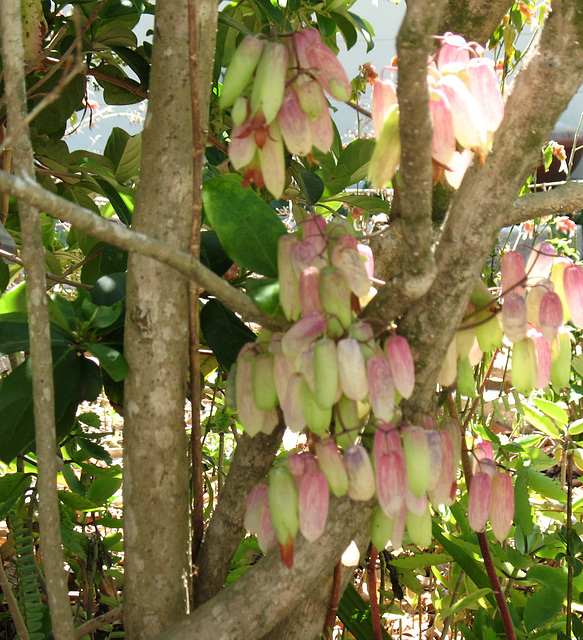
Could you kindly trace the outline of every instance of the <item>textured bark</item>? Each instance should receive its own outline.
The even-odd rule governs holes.
[[[312,545],[299,536],[296,542],[294,565],[290,570],[281,561],[278,549],[274,549],[239,579],[174,626],[158,636],[156,640],[180,640],[193,637],[197,640],[215,640],[222,638],[233,640],[251,640],[271,631],[287,616],[293,614],[297,607],[323,578],[330,575],[341,554],[355,536],[366,527],[375,507],[374,502],[358,503],[346,498],[332,499],[325,533]],[[301,640],[309,640],[310,636],[304,636]]]
[[[133,640],[150,639],[183,617],[187,613],[189,563],[189,475],[184,417],[188,346],[188,317],[186,280],[169,267],[147,257],[131,255],[128,264],[128,285],[125,333],[125,352],[130,369],[125,385],[124,467],[124,527],[125,537],[124,620],[127,637]],[[150,100],[143,137],[142,167],[133,222],[134,229],[165,241],[183,251],[188,251],[192,219],[192,124],[190,114],[190,84],[188,74],[181,72],[188,67],[188,28],[186,0],[161,0],[156,6]]]
[[[513,0],[475,0],[448,0],[446,11],[440,24],[438,33],[442,34],[448,31],[461,35],[469,41],[475,41],[484,46],[489,38],[504,16],[513,4]]]
[[[220,494],[220,499],[206,532],[203,545],[196,560],[194,591],[194,606],[199,606],[217,594],[223,587],[229,571],[232,558],[244,534],[243,522],[245,514],[247,498],[253,486],[264,478],[271,466],[279,447],[285,426],[282,420],[271,435],[259,434],[253,438],[244,435],[239,441],[231,463],[230,470]]]
[[[26,276],[28,314],[38,477],[36,486],[39,496],[39,519],[44,568],[54,637],[58,640],[72,640],[75,636],[68,593],[67,576],[64,570],[61,540],[59,506],[57,490],[56,435],[52,361],[45,273],[45,252],[38,209],[22,201],[19,208],[22,243],[22,254]],[[29,178],[34,178],[33,153],[27,126],[19,129],[27,114],[20,0],[3,0],[0,4],[0,25],[2,29],[2,61],[8,121],[8,133],[14,141],[12,164],[14,172]]]

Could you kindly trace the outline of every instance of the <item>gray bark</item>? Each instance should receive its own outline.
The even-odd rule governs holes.
[[[130,369],[125,385],[124,469],[124,525],[125,539],[124,620],[127,637],[131,640],[148,640],[183,617],[187,611],[189,576],[189,476],[184,415],[188,345],[187,280],[167,266],[144,256],[131,255],[128,264],[128,283],[125,331],[125,352]],[[188,25],[186,0],[162,0],[157,3],[154,37],[149,107],[144,130],[142,166],[133,224],[135,230],[164,241],[183,251],[188,251],[192,219],[192,124],[190,112],[190,84],[188,74]]]

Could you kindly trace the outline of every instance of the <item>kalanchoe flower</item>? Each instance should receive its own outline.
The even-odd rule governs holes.
[[[310,124],[308,117],[301,107],[298,97],[294,89],[291,85],[286,88],[284,95],[282,104],[278,116],[278,120],[283,138],[284,142],[290,153],[302,156],[306,156],[312,151],[312,140]]]
[[[526,337],[527,321],[527,315],[526,302],[523,296],[512,294],[505,296],[502,311],[502,324],[505,337],[513,344],[522,340]]]
[[[306,419],[304,407],[304,396],[307,385],[304,377],[300,374],[293,374],[288,383],[285,396],[280,398],[280,402],[286,424],[291,431],[295,432],[299,432],[306,427]]]
[[[517,251],[508,251],[502,256],[501,269],[501,281],[502,295],[509,293],[521,296],[525,296],[526,291],[523,285],[526,279],[526,269],[523,256]]]
[[[330,315],[328,323],[328,334],[332,337],[340,337],[350,325],[352,321],[351,294],[348,284],[344,276],[336,267],[330,266],[321,270],[320,275],[320,290],[323,306],[326,313]]]
[[[273,467],[269,474],[269,488],[268,493],[272,522],[279,545],[282,560],[290,569],[293,565],[293,559],[294,541],[299,529],[299,496],[294,478],[285,466]]]
[[[551,271],[551,279],[555,287],[555,291],[559,296],[563,304],[563,314],[565,323],[570,320],[570,311],[567,302],[564,289],[564,273],[567,267],[573,265],[573,261],[565,257],[556,257],[553,262],[553,265]]]
[[[499,472],[492,478],[491,495],[490,520],[493,532],[497,539],[502,542],[507,538],[511,528],[514,515],[514,491],[512,481],[509,474]]]
[[[553,356],[551,366],[551,382],[556,389],[563,389],[569,386],[571,370],[571,341],[569,332],[562,326],[559,330],[558,339],[553,345]]]
[[[531,324],[538,326],[540,326],[540,307],[543,297],[548,293],[554,293],[554,285],[550,279],[542,278],[537,281],[536,285],[530,287],[526,301],[527,313],[527,321]],[[561,317],[561,325],[563,316],[562,303],[557,295]]]
[[[399,108],[396,104],[389,112],[380,132],[377,135],[377,142],[369,166],[369,178],[374,187],[378,189],[386,187],[393,177],[400,164],[401,147],[399,127]]]
[[[494,70],[494,63],[489,58],[472,58],[466,68],[468,76],[470,90],[480,110],[482,119],[488,132],[494,132],[499,128],[504,116],[504,105],[502,96],[500,90],[499,83]]]
[[[420,547],[425,548],[429,547],[431,545],[432,537],[432,521],[429,506],[427,505],[425,510],[421,516],[408,510],[407,509],[406,522],[407,531],[412,542]]]
[[[374,276],[374,256],[372,251],[370,247],[361,243],[357,243],[357,250],[364,259],[364,264],[365,270],[368,276],[371,281]]]
[[[401,336],[394,336],[386,342],[385,347],[394,382],[397,389],[402,396],[407,399],[412,395],[415,383],[414,374],[414,363],[411,351],[406,339]]]
[[[332,419],[332,406],[323,409],[319,406],[314,392],[313,392],[307,384],[304,388],[303,405],[306,424],[309,429],[315,434],[320,435],[324,434],[330,426]]]
[[[432,492],[438,484],[440,476],[442,463],[442,457],[443,453],[442,448],[442,441],[441,434],[435,429],[426,429],[425,433],[429,448],[430,454],[430,478],[428,488],[428,492]]]
[[[337,343],[337,356],[339,380],[342,391],[348,398],[359,401],[364,400],[368,393],[368,384],[365,361],[364,355],[358,341],[352,338],[344,338]]]
[[[360,445],[352,445],[345,450],[344,455],[344,460],[348,477],[348,495],[352,500],[363,501],[368,501],[374,496],[375,490],[375,484],[374,473],[367,451]]]
[[[274,355],[274,376],[277,393],[280,400],[285,397],[289,381],[295,370],[292,364],[292,360],[282,353],[278,353]]]
[[[265,484],[256,484],[249,494],[244,524],[245,528],[252,533],[257,535],[258,544],[261,550],[266,553],[277,544],[277,540],[271,519],[268,495],[268,486]]]
[[[312,344],[324,333],[328,322],[327,318],[320,312],[315,311],[299,319],[285,334],[282,340],[282,349],[284,354],[294,357],[298,355]]]
[[[275,382],[274,367],[274,358],[272,354],[268,353],[264,353],[257,356],[255,360],[254,373],[254,389],[257,406],[263,411],[269,411],[275,408],[278,403],[278,396]]]
[[[308,453],[305,473],[300,476],[296,476],[296,481],[298,485],[299,499],[299,510],[300,532],[309,542],[313,542],[319,538],[323,532],[325,527],[329,502],[329,495],[328,486],[325,474],[321,472],[313,455]]]
[[[550,273],[555,255],[555,249],[553,245],[548,242],[542,242],[534,245],[528,259],[526,267],[527,276],[529,284],[536,284],[539,280],[549,278]]]
[[[370,358],[367,363],[367,373],[369,393],[369,397],[372,409],[376,417],[381,420],[388,422],[392,419],[394,413],[395,403],[395,387],[390,367],[387,360],[384,355],[378,355]]]
[[[467,42],[462,36],[456,35],[450,32],[446,32],[443,37],[442,43],[438,51],[437,64],[439,70],[443,72],[448,70],[448,65],[454,65],[449,67],[452,71],[456,71],[461,68],[465,68],[470,62],[470,48]]]
[[[451,497],[451,487],[454,477],[456,467],[455,460],[454,446],[449,432],[445,431],[439,432],[441,443],[441,463],[439,476],[434,488],[430,491],[430,498],[434,506],[442,504],[449,506],[454,503]]]
[[[388,432],[384,431],[383,427],[379,427],[375,435],[374,447],[375,473],[378,500],[380,506],[387,516],[394,516],[404,503],[407,480],[405,458],[398,432],[394,429]],[[385,425],[391,428],[392,425]]]
[[[427,508],[428,503],[427,498],[427,494],[423,494],[422,496],[418,497],[414,495],[410,489],[406,486],[405,493],[405,500],[407,511],[412,513],[418,516],[422,516],[425,512]]]
[[[482,472],[477,472],[472,479],[469,492],[468,513],[468,523],[473,530],[478,532],[483,531],[489,516],[491,501],[491,485],[492,481],[489,474]]]
[[[300,299],[302,314],[305,316],[312,312],[323,312],[323,308],[319,286],[319,272],[318,268],[314,266],[304,268],[300,275]]]
[[[545,387],[549,384],[551,375],[551,347],[549,342],[537,327],[532,327],[528,330],[527,335],[533,342],[535,346],[537,365],[537,375],[536,388],[540,389]]]
[[[266,42],[256,70],[251,97],[251,110],[254,115],[260,108],[265,116],[266,123],[269,124],[275,119],[282,104],[285,88],[285,84],[288,62],[288,52],[286,47],[278,42]]]
[[[527,395],[536,388],[538,376],[538,369],[535,345],[531,338],[527,337],[521,341],[514,344],[512,356],[512,366],[511,381],[516,390],[525,395]]]
[[[238,358],[237,365],[235,387],[237,409],[239,421],[248,435],[253,437],[262,430],[264,418],[264,413],[257,405],[254,389],[254,377],[255,357],[248,355]]]
[[[405,457],[408,483],[409,487],[414,495],[419,498],[425,494],[430,484],[431,468],[431,454],[427,439],[425,430],[421,427],[409,425],[402,429],[403,447]]]
[[[280,304],[287,319],[290,320],[297,320],[300,314],[301,306],[299,292],[299,277],[293,265],[293,247],[299,240],[294,234],[286,234],[281,236],[278,241],[278,260],[279,282],[279,294]]]
[[[264,48],[264,41],[248,36],[243,39],[233,55],[231,61],[224,78],[219,101],[221,108],[226,108],[234,104],[236,100],[241,94],[252,78]]]
[[[379,505],[372,516],[370,527],[370,532],[371,540],[376,549],[382,550],[385,549],[391,537],[393,521],[393,517],[388,517]]]
[[[328,108],[325,108],[320,115],[314,120],[310,121],[310,127],[313,146],[323,153],[328,153],[330,150],[334,141],[334,128],[331,116]]]
[[[300,107],[310,121],[316,120],[327,107],[326,99],[319,83],[305,76],[299,76],[294,84],[297,94]]]
[[[331,254],[332,264],[338,268],[342,272],[346,279],[352,292],[359,297],[367,295],[370,289],[370,280],[365,268],[362,258],[356,247],[354,249],[337,244],[333,249]]]
[[[569,310],[572,323],[579,329],[583,329],[583,267],[576,265],[571,265],[566,267],[563,274],[563,284],[565,296]]]
[[[313,351],[314,353],[313,363],[314,375],[314,393],[317,404],[322,410],[333,406],[336,401],[339,387],[337,354],[336,351],[336,344],[331,338],[321,338],[315,342]]]
[[[390,112],[398,103],[396,89],[394,82],[389,79],[384,79],[378,78],[373,81],[371,104],[372,117],[375,134],[378,140],[384,124],[388,117]]]
[[[448,98],[444,92],[436,89],[430,89],[429,110],[433,125],[432,150],[432,157],[435,161],[444,166],[449,168],[456,152],[456,145],[451,108]]]
[[[346,494],[348,490],[348,477],[343,458],[336,444],[333,439],[329,438],[316,443],[316,450],[318,465],[326,477],[330,490],[336,497],[340,497]]]
[[[546,292],[542,297],[539,308],[539,323],[541,331],[544,337],[551,343],[557,338],[559,329],[563,323],[563,308],[559,295],[553,292]]]

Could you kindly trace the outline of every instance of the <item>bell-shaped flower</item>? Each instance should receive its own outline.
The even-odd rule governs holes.
[[[364,400],[368,394],[368,384],[366,367],[364,355],[360,345],[356,339],[350,338],[344,338],[337,343],[337,356],[339,380],[342,391],[348,398],[358,401]]]
[[[491,488],[492,480],[489,474],[482,472],[478,472],[473,476],[469,492],[468,511],[468,521],[470,526],[473,530],[478,532],[483,531],[487,522],[489,516],[491,503]]]
[[[283,353],[290,357],[294,357],[298,356],[306,349],[315,342],[315,340],[323,334],[327,325],[327,318],[321,312],[315,311],[299,319],[284,335],[281,342]]]
[[[275,408],[278,403],[278,399],[277,388],[275,383],[274,362],[274,356],[270,353],[264,353],[259,355],[255,358],[254,373],[254,389],[257,406],[264,411],[269,411]]]
[[[373,449],[375,464],[375,472],[378,502],[387,516],[394,516],[404,503],[405,499],[405,490],[407,486],[407,477],[405,459],[399,435],[396,430],[386,432],[380,427],[375,434],[375,441]]]
[[[258,544],[263,553],[266,553],[277,544],[277,540],[271,519],[268,495],[268,486],[265,484],[258,484],[254,486],[249,495],[244,523],[245,528],[252,533],[257,535]]]
[[[445,177],[448,184],[455,189],[459,189],[465,173],[471,164],[474,155],[470,149],[464,149],[461,152],[456,150],[445,172]]]
[[[340,497],[346,494],[348,490],[348,477],[343,457],[336,444],[332,438],[328,438],[317,443],[315,447],[319,467],[326,477],[330,490],[336,497]]]
[[[282,104],[278,116],[278,120],[282,136],[286,146],[290,153],[300,156],[306,156],[312,151],[312,142],[310,124],[308,117],[301,107],[297,94],[292,86],[288,86],[285,91]]]
[[[280,304],[285,315],[288,320],[296,320],[300,317],[301,307],[299,292],[299,277],[293,263],[293,246],[299,242],[297,236],[290,234],[286,234],[279,237],[278,242],[278,262],[279,284],[279,296]]]
[[[344,460],[348,477],[348,495],[352,500],[361,501],[368,501],[374,496],[376,487],[375,486],[374,472],[367,451],[360,445],[352,445],[345,450],[344,455]]]
[[[451,74],[447,74],[436,85],[436,89],[443,91],[450,103],[455,136],[460,145],[467,149],[488,151],[487,130],[483,121],[476,101],[468,88],[458,76]]]
[[[583,268],[579,265],[570,265],[564,270],[563,277],[563,284],[565,296],[570,314],[571,322],[579,329],[583,329]]]
[[[571,259],[564,257],[556,257],[553,261],[553,265],[551,271],[551,279],[555,287],[555,291],[560,297],[563,304],[563,311],[564,323],[569,322],[570,318],[570,311],[567,302],[564,289],[564,273],[567,267],[573,265],[573,261]]]
[[[553,343],[551,370],[551,382],[556,389],[563,389],[569,387],[571,371],[571,339],[568,330],[563,327],[559,328],[558,340]]]
[[[541,279],[549,278],[555,255],[555,247],[548,242],[536,243],[532,249],[526,265],[527,280],[528,284],[535,284]]]
[[[376,78],[373,83],[372,90],[371,107],[373,124],[376,138],[378,140],[384,124],[388,117],[390,112],[398,103],[396,89],[394,82],[389,79]]]
[[[471,59],[466,67],[466,71],[468,75],[470,90],[475,99],[480,111],[482,120],[488,132],[495,132],[499,127],[504,116],[504,104],[500,88],[500,85],[495,73],[493,60],[481,57]]]
[[[331,256],[332,264],[342,272],[346,279],[352,292],[358,297],[366,296],[370,289],[370,280],[366,270],[361,256],[357,249],[354,249],[337,244],[332,250]]]
[[[538,326],[540,326],[540,316],[539,316],[541,301],[546,294],[554,292],[554,285],[551,280],[544,278],[540,278],[534,286],[531,286],[526,300],[527,314],[527,321],[531,324]],[[561,319],[562,317],[562,304],[559,297],[557,296],[561,309]]]
[[[386,352],[396,388],[403,397],[407,399],[412,395],[415,383],[413,356],[407,341],[403,336],[395,336],[390,338],[385,345]]]
[[[306,76],[299,76],[293,84],[297,94],[299,105],[302,110],[309,120],[313,121],[317,119],[323,111],[328,109],[328,105],[320,84]]]
[[[268,125],[274,121],[282,104],[284,94],[288,63],[288,50],[281,42],[266,42],[256,70],[251,95],[251,110],[254,115],[261,109]]]
[[[538,377],[538,366],[535,345],[531,338],[527,337],[521,341],[514,344],[512,355],[512,366],[511,381],[516,390],[525,395],[527,395],[536,388]]]
[[[373,412],[376,418],[385,422],[389,422],[393,417],[395,406],[395,386],[390,367],[387,360],[384,355],[379,355],[369,358],[367,364],[367,375],[370,401]]]
[[[303,375],[296,373],[291,376],[288,383],[285,396],[280,397],[280,404],[287,427],[292,431],[297,433],[303,430],[306,426],[306,419],[304,407],[304,400],[305,388],[307,388],[307,384]]]
[[[293,359],[289,358],[284,353],[274,354],[274,376],[277,393],[280,400],[285,397],[289,381],[292,375],[296,372],[293,363]]]
[[[326,247],[327,240],[326,235],[326,222],[323,216],[313,214],[315,215],[310,215],[302,222],[302,237],[304,241],[308,241],[319,250],[319,253],[324,254]]]
[[[431,89],[429,93],[430,97],[429,102],[429,110],[433,125],[432,148],[432,157],[435,161],[444,166],[449,168],[456,152],[456,143],[451,108],[448,98],[444,92],[436,89]]]
[[[430,483],[431,473],[431,453],[427,439],[425,430],[421,427],[409,425],[402,429],[403,447],[405,457],[408,485],[413,494],[419,498],[426,493]]]
[[[370,246],[359,243],[357,245],[357,250],[361,256],[364,260],[364,264],[365,270],[370,280],[372,280],[374,276],[374,256]]]
[[[501,287],[503,296],[509,293],[521,296],[525,296],[526,291],[524,285],[526,278],[526,269],[523,256],[517,251],[508,251],[502,256],[501,267]]]
[[[425,429],[425,433],[429,448],[430,454],[430,478],[428,488],[428,492],[432,492],[438,484],[440,476],[442,463],[442,441],[440,432],[435,429]]]
[[[532,327],[527,331],[527,336],[533,341],[535,348],[537,364],[537,375],[536,388],[542,389],[549,384],[551,375],[551,347],[549,341],[545,338],[540,330],[536,327]]]
[[[309,429],[316,435],[320,435],[324,434],[331,424],[332,420],[332,406],[322,409],[318,404],[315,394],[307,384],[304,388],[303,405],[306,424]]]
[[[298,274],[308,267],[315,267],[319,270],[327,265],[326,247],[316,238],[306,238],[294,245],[292,253],[294,266]]]
[[[268,495],[273,527],[279,544],[282,561],[290,568],[293,566],[293,554],[295,538],[299,529],[299,497],[294,477],[285,466],[276,466],[269,472],[269,486]]]
[[[385,549],[390,539],[393,526],[393,517],[388,517],[379,505],[375,511],[372,517],[370,525],[370,534],[371,540],[376,549],[382,550]]]
[[[501,543],[507,538],[511,528],[514,515],[514,490],[511,477],[508,473],[503,473],[499,472],[491,479],[491,494],[490,519],[492,530],[495,536]]]
[[[318,312],[323,313],[323,308],[319,286],[319,270],[313,266],[304,268],[300,276],[300,299],[302,315],[306,316],[312,312]]]
[[[540,302],[539,311],[539,326],[544,337],[551,343],[557,338],[559,329],[563,323],[563,307],[559,295],[553,292],[547,291],[543,296]]]
[[[420,547],[425,548],[429,547],[431,545],[432,537],[432,524],[431,513],[428,505],[427,504],[425,510],[421,516],[407,509],[406,520],[406,525],[407,531],[412,542]]]
[[[515,294],[510,294],[505,296],[502,311],[502,325],[505,337],[513,344],[522,340],[526,337],[527,321],[527,315],[526,302],[523,296]]]
[[[456,465],[455,460],[454,445],[450,433],[446,431],[442,431],[439,433],[441,441],[441,463],[439,475],[434,487],[430,492],[430,497],[433,504],[436,505],[444,504],[449,506],[454,502],[450,501],[451,487],[454,477]]]
[[[325,474],[318,467],[317,462],[313,458],[313,464],[308,463],[305,473],[300,476],[296,477],[299,495],[299,512],[300,532],[309,542],[313,542],[321,536],[325,528],[329,502],[329,491]]]
[[[385,187],[392,180],[394,175],[400,164],[401,148],[399,125],[399,108],[396,104],[390,110],[379,134],[377,134],[377,141],[369,166],[369,178],[374,187],[379,189]]]
[[[348,284],[344,276],[340,270],[333,266],[329,266],[322,269],[320,273],[320,290],[323,306],[326,313],[329,314],[328,333],[331,337],[340,337],[352,322],[351,292]]]
[[[338,365],[335,341],[329,338],[324,337],[319,339],[314,343],[313,354],[314,388],[314,393],[317,404],[322,409],[331,408],[336,401],[339,387],[338,369]]]
[[[236,100],[243,92],[252,79],[264,48],[264,41],[247,35],[241,42],[235,51],[232,57],[224,77],[219,100],[219,104],[223,109],[234,104]]]
[[[407,522],[407,509],[404,503],[393,519],[390,540],[391,545],[393,549],[399,549],[402,545],[404,535]]]
[[[330,150],[334,141],[334,127],[330,113],[328,108],[325,108],[316,119],[310,121],[310,125],[312,144],[315,148],[323,153],[328,153]]]
[[[408,511],[418,516],[422,516],[427,509],[428,503],[427,494],[423,494],[419,497],[415,496],[411,490],[406,486],[405,493],[405,503]]]
[[[285,163],[283,141],[277,120],[269,125],[267,134],[264,145],[258,151],[262,175],[265,186],[276,199],[281,197],[285,186]]]
[[[467,42],[462,36],[456,35],[450,32],[445,32],[441,45],[438,52],[437,61],[437,66],[442,73],[449,71],[454,72],[462,68],[466,68],[470,61],[470,49]]]
[[[262,430],[264,416],[264,412],[258,407],[254,390],[254,377],[255,357],[246,355],[238,358],[236,374],[235,389],[238,418],[245,431],[251,437],[253,437]]]

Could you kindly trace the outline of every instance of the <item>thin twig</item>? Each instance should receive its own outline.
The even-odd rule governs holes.
[[[332,595],[324,627],[324,633],[326,640],[330,640],[331,636],[331,631],[333,630],[338,611],[338,607],[341,593],[342,563],[340,560],[334,567],[332,590]]]
[[[75,636],[77,640],[88,634],[90,634],[102,627],[123,618],[123,607],[120,606],[102,615],[87,621],[75,629]]]
[[[18,603],[4,570],[2,559],[0,558],[0,586],[13,621],[15,628],[20,640],[29,640],[29,634],[19,608]]]

